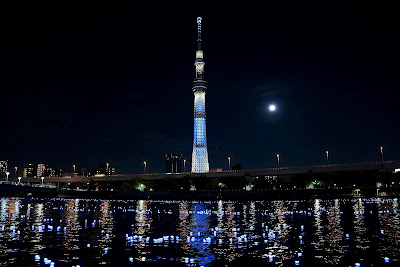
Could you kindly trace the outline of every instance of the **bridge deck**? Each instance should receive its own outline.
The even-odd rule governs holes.
[[[203,177],[214,178],[229,177],[248,176],[252,177],[263,176],[272,176],[291,175],[313,173],[329,173],[351,171],[366,171],[390,169],[395,169],[400,168],[400,160],[395,160],[395,161],[350,163],[342,164],[315,165],[309,166],[283,167],[277,168],[255,169],[236,171],[213,172],[201,174],[191,173],[170,174],[162,173],[140,174],[120,174],[111,176],[97,177],[75,176],[71,176],[67,175],[63,177],[44,177],[44,183],[63,182],[84,182],[91,181],[102,182],[123,181],[127,181],[136,179],[153,180],[168,178],[186,178]],[[41,183],[41,178],[22,178],[21,182],[26,182]],[[9,181],[15,181],[15,178],[10,178]]]

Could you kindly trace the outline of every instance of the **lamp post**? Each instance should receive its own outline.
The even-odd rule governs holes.
[[[107,176],[109,176],[109,163],[106,163],[107,169],[106,167]]]
[[[44,177],[41,177],[41,183],[43,187]]]
[[[277,156],[277,161],[278,167],[279,169],[280,161],[280,155],[279,154],[275,155]]]
[[[229,171],[231,170],[231,157],[228,157],[228,161]]]
[[[148,162],[144,161],[144,174],[146,174],[147,163]]]
[[[11,172],[7,172],[5,173],[6,175],[6,182],[8,182],[8,177],[10,173]]]
[[[18,167],[14,167],[15,173],[15,179],[17,176],[17,171]]]
[[[184,166],[184,172],[186,172],[186,159],[183,160]]]
[[[73,165],[73,173],[75,173],[76,169],[76,167],[74,163]]]
[[[329,163],[329,151],[328,150],[324,151],[326,152],[326,157],[328,165]]]
[[[383,148],[381,145],[380,150],[382,163],[384,161],[383,152]]]
[[[22,177],[18,177],[18,182],[20,185],[21,178]]]

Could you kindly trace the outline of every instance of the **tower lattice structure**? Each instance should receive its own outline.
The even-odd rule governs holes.
[[[196,59],[194,65],[195,65],[196,73],[195,79],[192,87],[194,94],[194,136],[193,141],[192,164],[192,169],[191,169],[193,173],[205,173],[209,172],[209,165],[207,145],[206,130],[206,121],[205,98],[206,91],[207,87],[207,83],[204,79],[204,67],[203,52],[201,49],[201,24],[202,18],[198,16],[197,20],[198,36],[197,40],[198,48],[196,52]]]

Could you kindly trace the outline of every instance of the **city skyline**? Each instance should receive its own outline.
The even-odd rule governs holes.
[[[193,21],[199,16],[204,17],[207,57],[207,80],[214,90],[207,98],[210,169],[228,168],[227,157],[232,157],[232,163],[241,163],[244,169],[276,167],[276,154],[280,155],[280,166],[291,166],[326,163],[325,153],[329,150],[329,160],[333,163],[381,160],[380,146],[384,148],[386,159],[400,159],[400,147],[395,136],[400,127],[397,121],[399,88],[396,76],[398,51],[393,35],[392,17],[383,18],[385,8],[350,4],[294,4],[290,7],[277,3],[258,6],[231,6],[225,10],[223,5],[212,9],[206,5],[198,11],[188,7],[188,12],[179,12],[167,5],[155,9],[147,4],[116,3],[111,7],[99,5],[64,8],[55,4],[53,12],[45,13],[39,5],[21,10],[13,5],[8,15],[19,21],[6,28],[0,56],[0,83],[3,99],[0,109],[4,117],[1,138],[5,141],[0,152],[0,160],[8,160],[12,176],[14,166],[22,167],[32,162],[47,162],[66,169],[75,164],[81,168],[94,166],[99,162],[110,162],[122,173],[142,173],[145,160],[149,172],[162,172],[165,168],[165,154],[174,151],[182,154],[189,167],[192,147],[193,119],[191,115],[193,97],[190,86],[194,72],[192,66],[194,41],[197,34]],[[42,19],[33,21],[31,13]]]

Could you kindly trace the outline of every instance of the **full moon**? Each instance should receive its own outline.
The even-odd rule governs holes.
[[[276,110],[276,106],[272,104],[270,105],[269,106],[269,111],[275,111]]]

